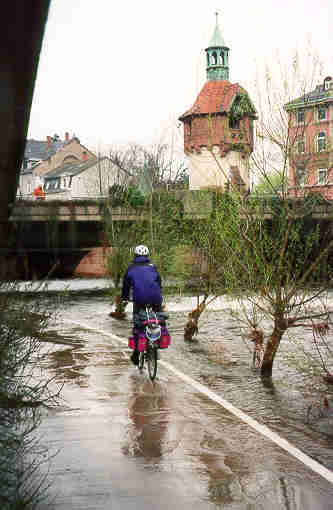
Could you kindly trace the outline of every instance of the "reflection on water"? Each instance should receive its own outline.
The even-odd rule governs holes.
[[[56,374],[56,381],[61,383],[70,381],[81,387],[86,387],[89,376],[84,372],[89,363],[89,357],[87,354],[77,351],[77,347],[71,347],[69,348],[64,348],[60,350],[55,350],[48,355],[48,369]]]
[[[183,407],[205,409],[206,417],[199,411],[196,419],[175,410],[174,402],[186,392],[186,388],[171,388],[161,379],[153,382],[130,366],[128,353],[110,337],[103,337],[103,331],[126,338],[131,328],[130,308],[126,321],[118,322],[109,317],[111,306],[107,295],[86,296],[80,293],[69,295],[68,306],[61,313],[65,325],[68,319],[68,328],[60,324],[53,343],[59,342],[60,349],[50,354],[49,365],[59,378],[78,388],[84,400],[84,388],[91,388],[89,406],[95,408],[92,402],[95,392],[99,392],[99,401],[106,409],[125,408],[128,403],[128,426],[124,422],[120,437],[124,438],[120,451],[128,458],[140,458],[142,463],[162,472],[170,458],[184,470],[192,470],[205,488],[204,497],[208,508],[286,509],[298,510],[327,509],[333,507],[302,485],[302,476],[285,478],[284,473],[290,471],[290,462],[284,467],[276,447],[270,444],[258,448],[258,435],[232,420],[229,414],[203,396],[197,397],[197,404],[185,402]],[[187,318],[187,311],[191,306],[191,298],[177,299],[169,298],[167,307],[170,313],[169,329],[172,336],[172,347],[161,353],[161,357],[224,397],[242,410],[268,426],[329,468],[333,469],[333,455],[332,442],[326,435],[314,430],[306,422],[306,411],[309,399],[316,391],[311,381],[288,356],[296,352],[295,344],[286,340],[282,343],[275,370],[273,383],[265,384],[251,368],[251,359],[234,323],[223,309],[223,299],[216,303],[216,309],[205,313],[201,320],[197,345],[185,344],[183,338],[183,328]],[[300,330],[295,333],[299,335],[306,346],[311,339],[309,333]],[[72,326],[71,320],[90,325],[92,331]],[[302,469],[297,466],[294,471],[300,473]]]
[[[156,464],[162,456],[165,449],[164,442],[168,427],[168,420],[169,411],[167,393],[166,389],[163,385],[156,381],[153,383],[148,379],[136,376],[131,376],[130,381],[128,410],[130,422],[127,433],[126,443],[121,450],[126,455],[143,457],[147,460],[153,460]]]

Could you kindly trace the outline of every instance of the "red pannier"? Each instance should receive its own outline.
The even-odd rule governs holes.
[[[146,350],[147,342],[147,340],[144,334],[139,334],[138,343],[138,350],[139,352],[144,351]],[[134,350],[136,344],[134,335],[128,338],[128,346],[129,348]]]
[[[159,348],[162,349],[168,348],[171,342],[171,338],[166,327],[164,326],[162,326],[161,331],[161,337],[159,341]]]

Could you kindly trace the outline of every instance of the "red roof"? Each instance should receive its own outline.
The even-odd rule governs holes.
[[[198,96],[193,106],[180,117],[180,119],[195,114],[210,114],[219,112],[221,113],[229,111],[232,101],[237,94],[240,88],[239,84],[232,84],[228,81],[222,80],[217,81],[207,81]]]

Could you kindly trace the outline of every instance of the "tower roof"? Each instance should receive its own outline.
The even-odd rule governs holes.
[[[221,33],[218,22],[218,12],[215,13],[216,17],[216,24],[212,37],[208,46],[208,48],[214,47],[214,48],[218,47],[227,48],[227,47]]]
[[[239,85],[240,84],[232,84],[226,80],[220,80],[216,81],[207,81],[204,85],[192,107],[183,114],[179,119],[194,115],[220,113],[225,113],[229,111],[232,105],[233,101],[240,89],[243,91]]]

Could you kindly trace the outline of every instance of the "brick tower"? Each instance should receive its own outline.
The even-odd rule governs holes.
[[[206,64],[207,80],[192,107],[178,119],[184,124],[184,149],[189,161],[189,185],[191,189],[225,188],[227,183],[231,181],[239,189],[246,190],[250,189],[249,166],[249,158],[253,149],[253,122],[256,117],[256,111],[245,89],[237,83],[233,84],[229,82],[229,50],[222,37],[218,22],[218,13],[216,13],[216,24],[212,38],[206,50]]]

